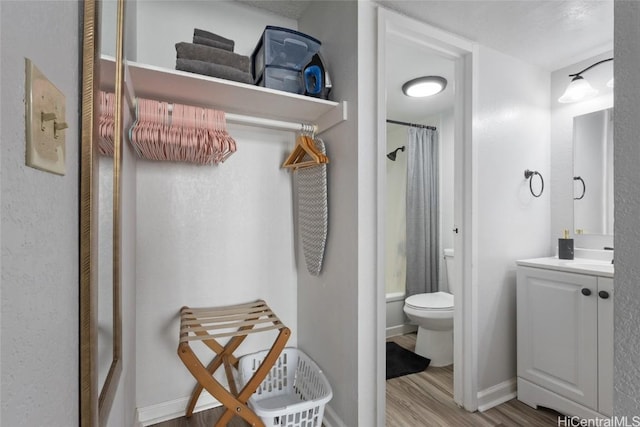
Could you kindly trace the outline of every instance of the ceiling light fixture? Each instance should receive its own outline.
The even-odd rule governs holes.
[[[425,97],[434,95],[441,92],[446,88],[447,82],[445,78],[438,76],[426,76],[410,80],[403,85],[402,88],[404,94],[410,97]]]
[[[561,103],[569,103],[579,101],[598,93],[598,91],[591,86],[581,75],[585,72],[594,67],[605,62],[611,61],[615,58],[609,58],[597,62],[577,73],[568,75],[569,77],[573,77],[569,85],[563,94],[557,101]],[[610,82],[613,84],[613,78]]]

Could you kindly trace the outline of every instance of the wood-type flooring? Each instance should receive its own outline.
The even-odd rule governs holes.
[[[392,379],[386,382],[386,427],[548,427],[557,427],[559,413],[545,409],[536,410],[514,399],[481,413],[479,412],[471,413],[457,406],[453,400],[453,366],[439,368],[429,367],[423,372]],[[152,427],[212,427],[224,411],[223,407],[195,413],[190,419],[180,418],[156,424]],[[415,347],[416,334],[393,337],[389,339],[412,351]],[[237,416],[227,426],[232,427],[244,427],[249,425]]]
[[[481,413],[477,412],[471,413],[457,406],[453,400],[453,366],[445,367],[429,367],[423,372],[387,380],[386,385],[386,427],[535,427],[558,426],[558,413],[547,409],[534,409],[515,399],[509,401]],[[394,337],[389,339],[412,351],[415,349],[416,333]]]

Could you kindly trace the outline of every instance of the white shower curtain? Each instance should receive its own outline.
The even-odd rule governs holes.
[[[407,158],[406,229],[406,256],[407,262],[406,285],[407,296],[421,293],[438,291],[439,265],[439,198],[438,190],[439,186],[438,137],[437,131],[425,128],[411,127],[408,131]]]

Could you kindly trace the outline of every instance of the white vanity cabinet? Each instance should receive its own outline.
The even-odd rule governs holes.
[[[541,406],[554,409],[564,414],[587,418],[612,416],[613,376],[613,279],[606,270],[602,275],[592,269],[582,272],[580,268],[563,268],[563,262],[551,261],[553,268],[541,260],[518,261],[517,278],[517,355],[518,399],[533,407]]]

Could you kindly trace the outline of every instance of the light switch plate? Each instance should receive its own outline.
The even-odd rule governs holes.
[[[26,79],[25,88],[26,165],[31,167],[61,175],[65,174],[65,138],[66,118],[65,109],[66,101],[65,97],[28,58],[25,58]]]

